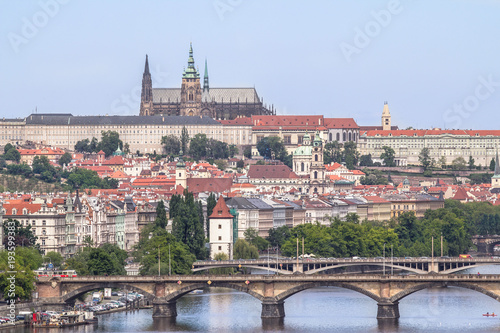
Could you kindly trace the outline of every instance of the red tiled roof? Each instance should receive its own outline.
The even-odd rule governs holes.
[[[291,115],[284,116],[272,115],[253,115],[251,118],[252,124],[254,129],[265,128],[290,128],[294,130],[307,129],[315,128],[320,126],[324,128],[324,119],[322,115],[311,115],[307,116]]]
[[[324,120],[327,128],[348,128],[359,129],[359,127],[353,118],[325,118]]]
[[[500,136],[500,130],[370,130],[365,132],[366,136],[380,136],[384,137],[391,136],[395,137],[404,136],[411,137],[418,136],[416,137],[427,136],[435,136],[449,134],[447,135],[468,136]]]
[[[247,176],[250,178],[255,178],[260,179],[265,178],[270,179],[293,178],[300,178],[287,166],[282,164],[280,165],[250,165],[250,167]]]
[[[230,190],[232,185],[232,178],[187,178],[187,186],[190,192],[196,193],[205,192],[210,192],[221,193]]]
[[[230,218],[234,218],[232,217],[234,216],[229,213],[229,209],[226,204],[224,198],[220,195],[219,198],[216,204],[216,206],[214,206],[212,214],[209,217],[209,219],[219,219],[225,218],[223,219]]]

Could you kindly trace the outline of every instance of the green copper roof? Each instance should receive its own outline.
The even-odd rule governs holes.
[[[183,77],[184,78],[198,78],[200,77],[199,73],[194,66],[194,62],[193,53],[192,44],[190,44],[189,56],[188,61],[188,68],[184,70]]]
[[[293,156],[311,156],[312,154],[312,147],[307,145],[306,145],[298,147],[295,151],[294,150]]]

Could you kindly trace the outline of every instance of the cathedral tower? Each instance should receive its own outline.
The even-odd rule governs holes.
[[[153,104],[152,81],[150,72],[149,70],[148,55],[146,55],[145,67],[143,75],[142,83],[141,96],[140,115],[154,115]]]
[[[391,117],[388,106],[388,102],[386,101],[385,100],[384,105],[382,117],[382,129],[385,130],[391,130]]]
[[[188,62],[188,67],[184,71],[182,79],[181,91],[181,95],[180,116],[200,116],[201,100],[201,94],[200,75],[197,69],[195,68],[194,63],[192,44],[190,46]]]

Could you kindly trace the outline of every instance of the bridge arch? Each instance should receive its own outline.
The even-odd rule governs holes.
[[[450,269],[444,270],[439,273],[443,274],[450,274],[462,271],[469,269],[474,269],[481,266],[498,265],[500,265],[500,263],[497,263],[492,262],[488,263],[476,263],[472,265],[468,266],[464,266]]]
[[[267,267],[261,267],[263,266],[240,264],[236,263],[233,265],[229,265],[231,266],[225,265],[206,266],[195,268],[190,271],[195,272],[207,270],[221,268],[231,268],[229,267],[235,268],[241,265],[241,268],[246,268],[257,269],[263,271],[267,271],[268,269]],[[286,275],[289,274],[293,274],[293,272],[291,271],[269,267],[269,271]]]
[[[317,282],[305,283],[289,289],[278,295],[275,298],[277,302],[283,301],[293,295],[304,290],[320,287],[337,287],[352,290],[362,294],[371,298],[378,303],[382,301],[382,298],[371,292],[367,290],[352,284],[341,282],[328,282]]]
[[[361,263],[353,263],[337,264],[333,266],[323,267],[306,271],[305,274],[313,274],[324,271],[329,269],[333,269],[337,268],[355,266],[375,266],[384,267],[383,263],[368,263],[370,264],[359,262]],[[399,269],[419,274],[427,274],[428,272],[420,269],[395,265],[388,264],[386,263],[385,265],[386,269],[390,269],[392,267],[396,269]]]
[[[132,284],[125,283],[105,282],[97,282],[85,285],[70,292],[62,296],[62,300],[65,302],[70,302],[74,300],[79,296],[89,291],[97,289],[110,288],[115,288],[124,289],[132,291],[138,291],[146,297],[153,299],[155,296],[141,288],[137,287]]]
[[[195,284],[190,284],[172,293],[165,297],[165,301],[170,302],[174,302],[183,296],[194,290],[198,289],[202,289],[207,287],[207,283],[193,283]],[[221,287],[228,288],[244,292],[262,301],[264,300],[264,297],[246,287],[237,284],[225,282],[215,282],[208,287]]]
[[[486,289],[476,285],[468,283],[462,282],[443,282],[440,286],[453,286],[476,291],[492,298],[500,302],[500,296]],[[390,302],[397,302],[401,300],[401,299],[421,290],[439,286],[436,282],[432,282],[428,283],[422,283],[406,289],[398,293],[390,298]]]

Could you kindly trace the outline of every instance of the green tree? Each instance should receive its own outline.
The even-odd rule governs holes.
[[[173,219],[172,233],[177,240],[187,245],[190,252],[194,254],[199,259],[204,259],[205,254],[204,247],[204,230],[203,221],[200,221],[200,216],[198,212],[199,206],[195,203],[193,194],[185,189],[184,194],[178,205],[176,214]]]
[[[364,155],[360,156],[359,166],[373,166],[373,162],[371,154],[367,154],[369,155]]]
[[[233,158],[233,157],[239,153],[239,150],[236,145],[232,144],[230,145],[229,146],[229,157]]]
[[[236,165],[237,168],[240,169],[244,168],[245,164],[243,160],[239,160]]]
[[[285,226],[280,226],[282,227],[275,228],[271,228],[268,230],[269,236],[267,237],[267,241],[269,242],[272,247],[281,247],[284,242],[291,236],[290,229],[289,227]]]
[[[12,144],[8,143],[4,146],[4,154],[6,154],[10,149],[15,148]]]
[[[495,160],[493,157],[492,160],[491,159],[489,167],[490,171],[494,171],[495,169],[495,164],[496,166]]]
[[[261,251],[267,249],[269,245],[269,242],[265,239],[259,236],[258,235],[258,231],[253,228],[249,228],[245,230],[244,235],[246,241],[255,246],[256,246],[259,251]]]
[[[350,223],[359,224],[359,215],[358,215],[355,213],[348,213],[346,216],[346,222]]]
[[[159,200],[156,210],[156,213],[155,226],[162,229],[166,229],[168,222],[166,214],[166,209],[163,200]]]
[[[122,148],[124,143],[120,140],[118,132],[114,131],[102,131],[101,134],[101,140],[97,145],[96,149],[98,151],[102,150],[104,152],[106,157],[107,157],[113,154],[119,147]]]
[[[460,157],[455,158],[452,162],[452,168],[455,170],[465,170],[466,168],[466,162],[464,158],[460,156]]]
[[[161,144],[163,145],[164,152],[169,155],[178,155],[181,148],[181,143],[179,139],[174,135],[166,135],[168,136],[163,136],[161,140]],[[184,154],[187,151],[183,150]]]
[[[20,163],[22,164],[13,164],[7,165],[7,172],[12,175],[21,175],[27,178],[31,177],[33,175],[32,168],[25,163]]]
[[[346,167],[347,168],[351,170],[358,164],[359,157],[359,153],[357,150],[357,146],[355,142],[351,141],[344,143],[343,157]]]
[[[208,217],[210,217],[212,215],[213,209],[216,205],[217,201],[217,199],[214,193],[211,192],[208,197],[207,200],[207,222],[206,224],[207,238],[210,239],[210,223],[208,223]]]
[[[181,201],[182,200],[180,195],[178,195],[174,194],[174,196],[173,194],[169,203],[169,214],[171,219],[178,215],[178,208]]]
[[[74,149],[76,152],[85,153],[89,153],[91,152],[89,144],[90,143],[89,139],[84,139],[79,141],[75,144]]]
[[[94,242],[91,236],[88,235],[84,237],[83,240],[84,247],[88,247],[90,248],[94,246]]]
[[[97,248],[85,247],[73,257],[66,260],[66,264],[69,269],[74,269],[80,275],[126,275],[125,267],[125,261],[128,255],[127,252],[121,249],[115,244],[106,243]]]
[[[219,159],[214,161],[217,166],[219,170],[225,170],[227,167],[227,160],[221,159]]]
[[[39,245],[37,243],[38,237],[34,235],[30,224],[25,227],[17,220],[8,217],[7,221],[3,221],[3,236],[4,234],[3,244],[9,244],[9,241],[14,242],[16,247],[31,247],[39,249]],[[15,238],[9,240],[9,236]],[[39,267],[33,268],[35,269]]]
[[[249,159],[253,158],[252,157],[252,147],[250,146],[246,146],[244,149],[243,153],[244,157],[248,158]]]
[[[292,156],[288,154],[284,145],[280,137],[274,136],[265,137],[259,141],[256,147],[260,155],[267,159],[279,160],[291,168],[292,160]]]
[[[181,140],[180,140],[183,152],[186,153],[188,149],[188,145],[190,140],[189,136],[188,131],[184,125],[181,134]]]
[[[422,166],[424,171],[426,171],[432,164],[432,160],[430,156],[430,152],[429,148],[425,147],[423,147],[419,155],[419,162],[420,162]]]
[[[245,240],[243,239],[237,239],[234,245],[234,256],[233,254],[234,259],[258,259],[259,257],[258,248],[253,245],[252,245]]]
[[[343,161],[343,157],[342,146],[338,141],[331,141],[333,142],[329,142],[324,146],[323,151],[323,159],[325,164],[329,164],[333,162],[341,163]]]
[[[188,246],[181,242],[177,241],[173,235],[165,230],[154,226],[155,225],[148,225],[141,232],[139,243],[135,246],[133,255],[136,261],[140,262],[141,266],[139,273],[142,275],[158,275],[158,268],[160,268],[160,275],[167,275],[171,266],[171,273],[184,275],[191,274],[191,269],[192,265],[195,260],[195,256],[189,252]],[[158,259],[160,259],[160,267],[158,267]]]
[[[198,133],[191,139],[189,151],[190,155],[196,160],[199,160],[206,157],[207,155],[207,148],[208,140],[206,134],[204,134]]]
[[[115,179],[111,179],[107,177],[102,180],[95,171],[81,168],[77,168],[67,175],[67,180],[66,182],[68,186],[73,189],[77,188],[92,189],[100,188],[103,189],[116,188],[119,182]]]
[[[70,153],[66,152],[60,157],[58,162],[60,166],[67,165],[72,161],[72,157]]]
[[[441,156],[438,161],[438,163],[441,167],[443,170],[446,166],[447,161],[445,156]]]
[[[383,146],[382,148],[384,151],[381,155],[380,157],[383,161],[385,166],[392,167],[393,167],[396,165],[394,160],[395,158],[395,152],[392,148],[387,146]]]
[[[14,147],[10,149],[9,149],[3,156],[5,160],[9,160],[14,161],[18,164],[21,158],[20,152],[15,148]]]
[[[0,251],[0,271],[5,272],[9,271],[14,272],[15,283],[14,293],[11,289],[11,282],[10,278],[13,274],[0,274],[0,291],[3,295],[3,299],[7,301],[13,300],[17,301],[17,297],[22,300],[30,300],[35,289],[35,277],[33,270],[38,269],[42,264],[42,257],[37,249],[32,248],[20,247],[16,248],[15,251],[10,251],[10,247],[8,243],[6,244],[6,250]],[[13,259],[11,252],[15,252]]]
[[[59,268],[63,262],[63,258],[61,254],[57,252],[53,251],[49,251],[43,258],[43,262],[46,263],[52,263],[54,267],[55,268]]]
[[[474,169],[475,165],[474,166],[475,160],[472,156],[469,156],[468,164],[469,168],[469,170],[470,170]]]
[[[229,148],[227,143],[220,141],[212,139],[209,139],[207,143],[206,149],[207,155],[205,155],[209,158],[218,159],[227,159],[229,156]]]

